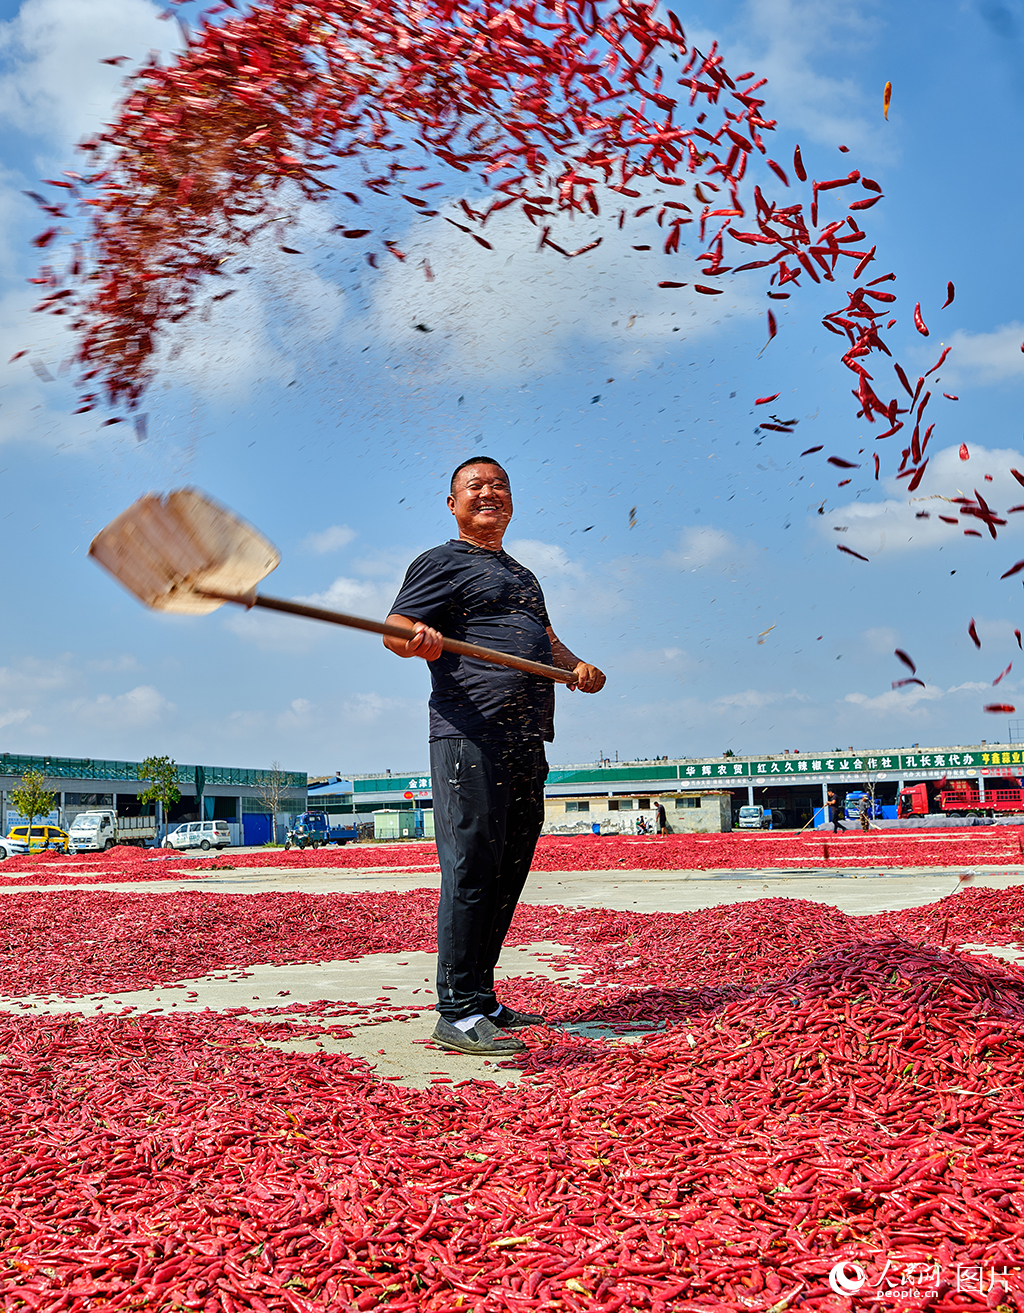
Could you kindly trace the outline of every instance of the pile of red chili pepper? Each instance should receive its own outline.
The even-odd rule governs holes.
[[[622,1019],[616,1004],[631,990],[649,1025],[669,1024],[635,1044],[612,1044],[553,1027],[531,1031],[523,1083],[500,1088],[484,1080],[414,1090],[375,1080],[364,1064],[343,1054],[282,1053],[262,1043],[336,1032],[313,1014],[256,1022],[234,1016],[0,1018],[0,1283],[6,1312],[152,1307],[287,1313],[356,1309],[736,1310],[886,1308],[912,1284],[915,1309],[1018,1308],[1023,1294],[1024,1176],[1018,1144],[1024,1125],[1024,977],[1012,966],[937,948],[938,906],[862,919],[796,900],[770,900],[676,916],[520,906],[516,938],[558,937],[587,971],[590,988],[527,979],[508,983],[509,1002],[542,997],[550,1019]],[[209,957],[239,961],[227,925],[252,928],[248,961],[261,960],[279,925],[286,951],[334,950],[344,936],[416,947],[429,938],[432,895],[415,896],[189,895],[9,895],[0,939],[22,964],[46,942],[71,964],[83,956],[76,930],[90,917],[98,958],[117,950],[119,914],[146,952],[165,937],[173,947],[164,968],[194,969],[185,942],[201,937]],[[1020,889],[967,891],[953,898],[950,938],[1012,939],[1024,924],[1024,895]],[[859,1264],[868,1283],[854,1305],[831,1290],[827,1274],[840,1261]]]
[[[302,254],[286,231],[305,202],[329,201],[338,211],[333,236],[341,247],[373,241],[366,260],[402,259],[408,222],[440,217],[489,251],[483,231],[491,215],[515,205],[537,232],[538,244],[571,259],[595,248],[602,237],[569,252],[551,237],[557,215],[605,215],[618,229],[651,213],[664,254],[679,252],[684,227],[696,225],[699,277],[707,281],[745,270],[770,270],[768,298],[784,302],[803,280],[833,282],[845,257],[855,284],[876,259],[860,220],[882,197],[879,183],[859,172],[810,181],[808,205],[767,199],[761,187],[809,182],[799,146],[787,167],[769,157],[765,139],[774,129],[753,70],[730,76],[714,43],[706,54],[688,44],[677,16],[636,0],[519,0],[425,0],[414,7],[346,0],[265,0],[226,17],[226,4],[210,10],[184,52],[164,67],[154,60],[133,75],[116,121],[86,146],[90,171],[45,180],[62,194],[38,199],[52,221],[67,222],[67,206],[80,201],[89,221],[65,271],[52,262],[40,270],[41,310],[67,316],[80,341],[81,414],[105,400],[132,408],[150,380],[160,332],[192,313],[208,286],[213,303],[229,297],[252,264],[257,237],[291,258]],[[922,479],[933,425],[921,436],[928,378],[947,354],[913,386],[898,364],[892,384],[909,394],[902,407],[868,371],[868,357],[883,352],[882,323],[895,307],[887,273],[855,287],[823,325],[844,340],[843,364],[855,375],[858,416],[894,435],[912,413],[915,427],[900,469],[912,492]],[[404,202],[384,225],[364,204],[382,195]],[[692,290],[713,298],[726,288],[698,280]],[[792,422],[771,417],[762,427],[792,434]],[[60,229],[52,225],[35,242],[47,249]],[[919,304],[913,315],[918,333],[929,332]],[[776,315],[767,311],[767,338],[776,334]],[[858,465],[835,455],[830,461],[844,471]],[[661,280],[668,296],[687,282]]]
[[[226,968],[356,959],[368,953],[432,952],[435,946],[437,890],[421,889],[408,892],[226,894],[198,891],[159,894],[84,890],[11,893],[0,898],[0,996],[56,993],[68,997],[104,991],[153,988]],[[559,963],[584,968],[586,984],[618,989],[618,976],[647,989],[669,981],[670,988],[747,985],[767,971],[795,969],[811,955],[864,937],[897,936],[931,942],[1008,944],[1024,940],[1024,885],[1007,890],[965,889],[936,904],[868,917],[852,917],[826,905],[789,898],[764,899],[687,913],[644,914],[630,911],[519,904],[507,942],[512,946],[553,940],[572,949]]]

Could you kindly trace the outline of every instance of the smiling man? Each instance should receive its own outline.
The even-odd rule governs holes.
[[[510,1032],[544,1020],[500,1005],[494,990],[494,971],[531,862],[544,819],[545,743],[553,738],[554,684],[545,678],[442,651],[442,634],[574,672],[576,689],[595,694],[606,683],[602,671],[576,657],[553,633],[537,577],[501,548],[514,509],[509,481],[504,469],[490,457],[477,457],[456,467],[446,502],[457,523],[459,537],[426,552],[411,563],[387,621],[415,629],[412,640],[384,638],[385,646],[401,657],[420,657],[431,663],[430,748],[435,830],[442,877],[438,919],[437,1024],[432,1038],[446,1047],[483,1055],[508,1055],[526,1047]]]

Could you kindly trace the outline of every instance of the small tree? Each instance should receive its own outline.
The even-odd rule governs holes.
[[[151,756],[146,758],[139,770],[139,779],[151,781],[150,787],[138,796],[140,803],[148,804],[155,801],[158,808],[158,827],[162,828],[164,817],[168,808],[180,800],[181,795],[177,782],[178,767],[174,760],[166,756]]]
[[[28,826],[27,840],[31,852],[31,827],[37,817],[48,815],[53,808],[56,797],[55,793],[45,788],[45,778],[41,772],[29,770],[22,777],[21,785],[11,790],[9,796],[20,814],[27,818]]]
[[[270,770],[259,774],[254,783],[257,796],[271,816],[271,829],[270,842],[275,844],[277,835],[277,816],[281,808],[281,801],[287,787],[287,774],[282,770],[280,761],[275,760],[271,764]]]

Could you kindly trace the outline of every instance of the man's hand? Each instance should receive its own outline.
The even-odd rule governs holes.
[[[443,636],[436,630],[422,623],[394,613],[388,616],[386,623],[415,630],[415,635],[411,639],[405,640],[386,635],[383,639],[384,644],[389,650],[402,657],[420,657],[428,661],[434,661],[443,654]]]
[[[607,678],[600,669],[583,661],[579,661],[574,668],[576,679],[574,684],[567,686],[571,689],[578,689],[583,692],[590,693],[598,693],[604,686]]]

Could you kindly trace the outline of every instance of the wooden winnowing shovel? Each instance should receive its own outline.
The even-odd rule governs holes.
[[[195,489],[185,488],[163,496],[152,494],[142,497],[96,535],[88,553],[144,604],[156,610],[186,614],[208,614],[226,602],[299,616],[406,640],[416,636],[412,629],[257,594],[255,588],[280,562],[280,553],[257,530]],[[444,650],[569,684],[576,682],[572,672],[454,639],[443,638]]]

